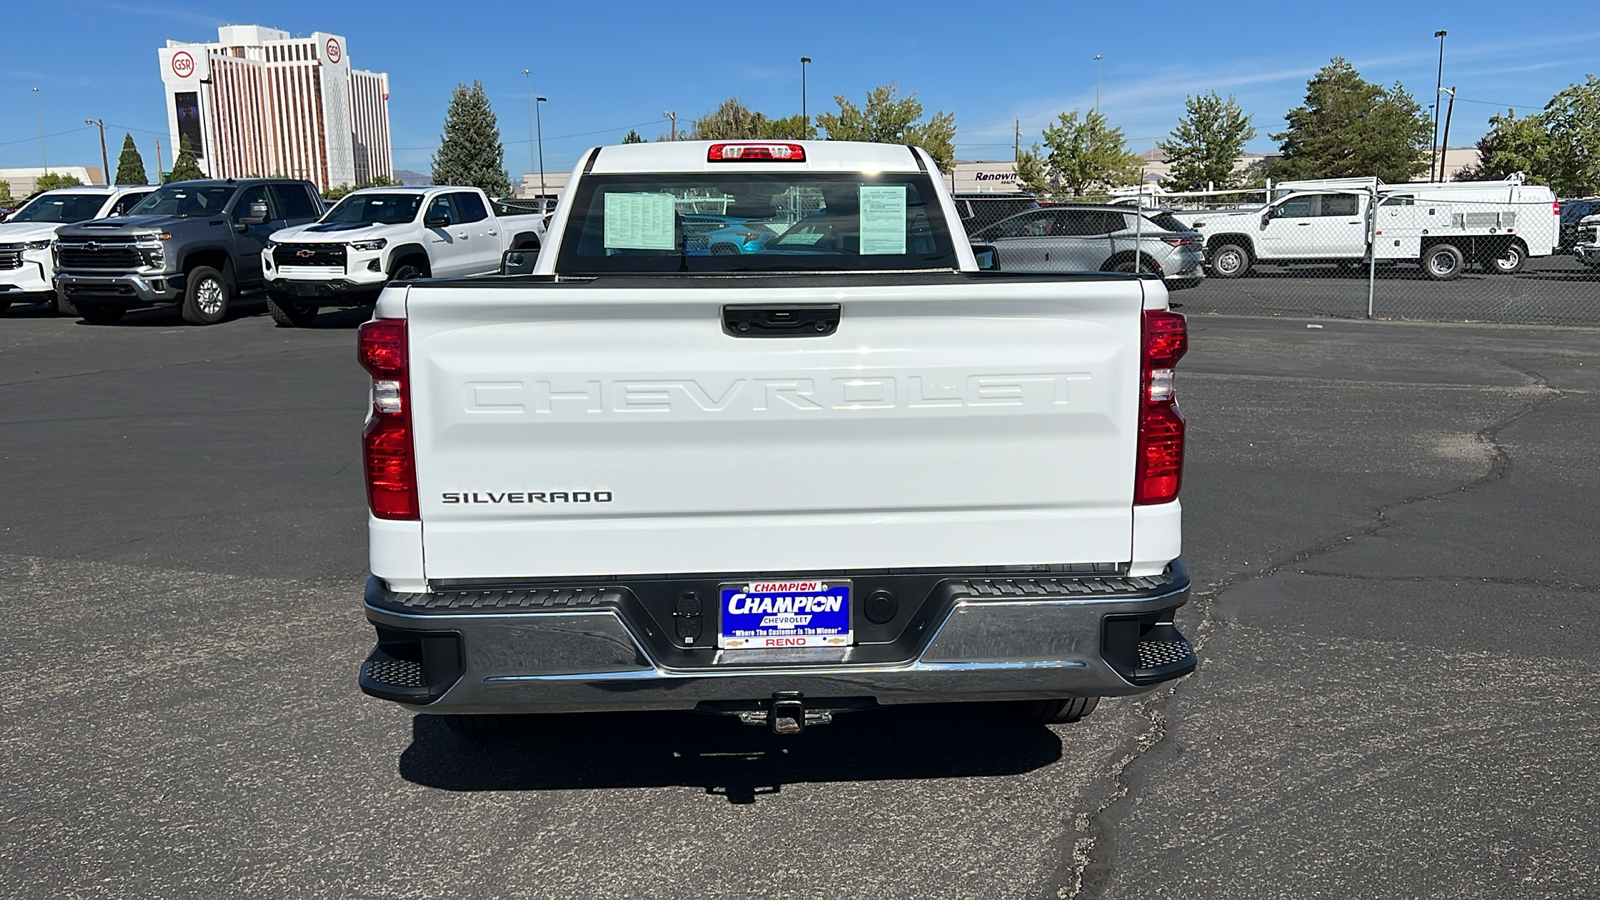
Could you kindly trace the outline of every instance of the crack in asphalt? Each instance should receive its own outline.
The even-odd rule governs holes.
[[[1449,582],[1457,584],[1465,582],[1511,587],[1529,587],[1562,592],[1587,594],[1591,593],[1600,594],[1600,585],[1591,585],[1573,581],[1560,581],[1531,577],[1517,578],[1471,575],[1374,575],[1313,569],[1300,569],[1297,573],[1307,576],[1359,581],[1420,583]]]
[[[1071,821],[1071,858],[1058,870],[1063,876],[1042,894],[1060,900],[1099,900],[1111,880],[1116,828],[1127,814],[1127,798],[1145,778],[1137,764],[1152,757],[1164,747],[1168,731],[1165,704],[1175,696],[1186,679],[1178,679],[1135,701],[1134,708],[1150,724],[1131,739],[1127,749],[1101,777],[1109,786],[1092,811],[1075,813]],[[1499,363],[1533,381],[1530,387],[1543,394],[1521,409],[1475,432],[1474,439],[1491,450],[1490,465],[1485,473],[1456,486],[1413,495],[1375,508],[1371,525],[1343,532],[1319,543],[1294,552],[1286,559],[1268,563],[1256,572],[1228,574],[1203,591],[1192,591],[1189,605],[1199,614],[1190,638],[1197,656],[1221,624],[1213,612],[1220,597],[1237,586],[1269,577],[1339,549],[1353,541],[1377,535],[1395,525],[1389,514],[1395,510],[1472,491],[1506,477],[1514,467],[1511,455],[1499,442],[1500,433],[1525,417],[1533,415],[1568,395],[1568,391],[1553,387],[1541,373],[1503,360]],[[1205,668],[1205,657],[1201,655],[1199,668]],[[1600,588],[1582,587],[1586,592]]]

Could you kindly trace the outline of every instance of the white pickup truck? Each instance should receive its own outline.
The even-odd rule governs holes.
[[[582,155],[531,274],[391,284],[358,334],[358,355],[372,382],[362,447],[369,502],[370,572],[364,607],[378,642],[360,669],[360,688],[474,735],[495,734],[540,712],[686,710],[727,715],[789,734],[847,711],[893,704],[995,700],[1039,721],[1075,721],[1103,696],[1137,694],[1193,670],[1197,658],[1173,621],[1191,583],[1179,559],[1184,422],[1175,401],[1173,373],[1188,338],[1159,278],[1110,273],[1032,275],[982,270],[964,234],[931,157],[907,146],[842,142],[681,142],[600,147]],[[710,254],[681,221],[709,203],[764,219],[775,236],[739,254]]]
[[[154,190],[154,186],[79,186],[45,191],[33,197],[0,226],[0,313],[17,303],[53,304],[64,313],[76,312],[58,299],[53,279],[56,270],[53,242],[60,226],[103,218],[124,215]]]
[[[1515,274],[1530,257],[1551,256],[1559,240],[1559,208],[1551,189],[1515,181],[1408,185],[1375,183],[1370,179],[1331,179],[1321,189],[1293,190],[1264,207],[1177,212],[1176,217],[1205,235],[1209,270],[1215,277],[1243,277],[1255,264],[1338,263],[1352,268],[1373,259],[1380,264],[1407,262],[1418,264],[1426,277],[1439,281],[1457,278],[1471,262],[1493,274]],[[1308,188],[1318,182],[1301,182],[1287,185]],[[1377,198],[1375,218],[1372,201]]]
[[[370,188],[351,192],[314,223],[281,230],[272,235],[261,256],[270,313],[280,325],[302,327],[313,323],[321,306],[370,303],[390,280],[476,275],[497,272],[504,250],[540,247],[544,217],[538,214],[519,214],[491,200],[478,188],[434,186]]]

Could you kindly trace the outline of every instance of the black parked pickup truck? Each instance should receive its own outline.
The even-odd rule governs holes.
[[[186,180],[162,186],[123,217],[97,220],[64,227],[57,233],[55,286],[61,300],[92,324],[112,324],[132,309],[179,305],[184,320],[197,325],[221,322],[238,293],[262,286],[261,251],[269,236],[277,230],[314,221],[324,210],[316,187],[307,181],[280,179]]]

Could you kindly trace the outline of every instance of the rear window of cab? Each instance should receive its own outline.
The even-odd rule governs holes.
[[[674,175],[589,175],[579,183],[556,268],[564,274],[815,272],[954,269],[957,265],[953,242],[935,191],[927,174],[825,172],[757,173],[730,171]]]

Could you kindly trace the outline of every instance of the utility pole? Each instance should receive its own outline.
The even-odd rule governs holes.
[[[1444,40],[1447,34],[1446,30],[1438,30],[1434,35],[1440,42],[1438,61],[1438,72],[1435,97],[1433,103],[1434,120],[1433,125],[1433,145],[1432,156],[1430,160],[1430,182],[1439,180],[1435,175],[1435,168],[1441,168],[1438,163],[1439,110],[1438,105],[1438,99],[1439,93],[1442,89],[1442,70],[1444,47]]]
[[[109,165],[104,134],[104,125],[103,120],[93,119],[85,119],[85,125],[97,125],[99,129],[100,144],[102,151],[103,175],[105,182],[108,186],[112,184],[112,174],[109,169]]]
[[[676,124],[676,115],[675,111],[665,111],[662,115],[670,120],[671,126],[671,130],[669,134],[669,141],[675,141],[677,133]]]
[[[531,90],[531,70],[524,68],[525,81],[528,100],[528,114],[530,134],[530,171],[535,167],[535,128],[533,104],[533,96]],[[542,201],[542,186],[541,188],[541,203]]]
[[[1014,126],[1014,163],[1020,161],[1020,119],[1016,119]]]
[[[41,159],[45,174],[49,174],[48,164],[46,155],[44,130],[42,120],[42,104],[38,87],[33,87],[32,90],[35,95],[36,101],[36,111],[38,118],[39,133],[41,148]]]
[[[1448,138],[1456,89],[1453,85],[1451,88],[1441,90],[1449,93],[1450,98],[1445,119],[1445,124],[1441,146],[1442,151],[1439,163],[1438,181],[1445,181],[1445,157],[1448,151]]]
[[[1096,63],[1096,78],[1095,101],[1094,111],[1098,114],[1100,103],[1100,73],[1102,56],[1097,54],[1092,58]]]
[[[812,61],[810,57],[802,56],[800,60],[802,68],[802,139],[809,139],[810,135],[810,129],[807,105],[806,82],[806,67]]]
[[[157,176],[158,186],[164,183],[164,172],[161,154],[161,145],[158,138],[155,142],[155,146],[157,162]]]
[[[542,117],[539,113],[540,108],[538,104],[547,103],[547,98],[540,96],[535,98],[535,105],[537,129],[538,155],[538,167],[540,182],[541,199],[540,204],[542,211],[544,208],[546,192],[544,169],[542,159]]]

